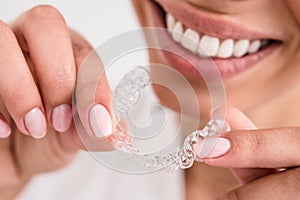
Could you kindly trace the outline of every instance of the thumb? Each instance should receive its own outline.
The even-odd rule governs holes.
[[[225,119],[230,126],[230,127],[232,131],[237,130],[250,130],[257,129],[257,127],[243,112],[238,109],[234,107],[223,107],[217,109],[213,111],[212,116],[216,117],[220,116],[218,117],[224,116],[224,112],[225,114]],[[274,170],[272,169],[260,169],[242,168],[244,169],[238,168],[232,168],[231,170],[234,176],[242,183],[246,183],[264,176],[274,172]],[[199,144],[199,145],[204,146],[203,144]],[[213,147],[211,151],[215,150],[213,149]],[[223,135],[226,134],[225,132]],[[197,146],[196,149],[198,149]]]
[[[224,112],[225,114],[225,119],[229,124],[231,128],[231,130],[246,130],[257,129],[256,125],[241,111],[234,107],[220,107],[222,108],[218,108],[212,112],[212,116],[218,117],[219,116],[224,116]]]

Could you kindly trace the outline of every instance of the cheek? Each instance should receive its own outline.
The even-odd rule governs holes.
[[[153,89],[156,95],[159,99],[161,104],[179,113],[180,111],[180,105],[175,95],[166,88],[161,86],[155,85],[154,84]]]
[[[291,13],[295,18],[297,21],[299,25],[300,23],[300,11],[299,13],[300,7],[300,1],[298,0],[286,0],[288,6],[291,11]]]
[[[159,80],[163,79],[171,84],[167,88],[155,85],[153,88],[155,93],[160,100],[161,104],[179,113],[183,113],[191,119],[196,119],[206,120],[210,118],[211,102],[211,97],[208,91],[206,84],[201,82],[195,82],[190,80],[177,70],[175,74],[173,74],[172,69],[170,73],[165,73],[160,70],[153,68],[151,70],[151,74],[152,80],[156,80],[160,82]],[[167,61],[160,51],[153,50],[149,50],[148,53],[149,53],[150,63],[158,63],[167,66],[171,66]],[[176,74],[180,74],[177,78]]]
[[[178,101],[177,100],[176,95],[170,91],[170,90],[165,87],[164,87],[157,85],[153,85],[153,89],[156,95],[159,99],[161,104],[177,112],[180,112],[180,106]],[[149,55],[150,63],[159,63],[168,66],[168,64],[164,59],[162,55],[157,51],[151,50],[148,51]],[[151,69],[151,74],[152,80],[157,80],[158,82],[161,76],[161,73],[156,71],[154,67],[154,69]]]

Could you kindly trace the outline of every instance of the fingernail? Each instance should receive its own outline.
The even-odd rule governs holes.
[[[112,120],[110,115],[106,108],[103,105],[97,104],[90,109],[89,118],[91,127],[95,136],[100,137],[108,136],[112,134]]]
[[[54,129],[59,132],[63,132],[67,131],[70,127],[72,122],[72,109],[70,105],[68,104],[63,104],[54,108],[52,114],[52,119],[51,119]]]
[[[4,121],[0,119],[0,138],[6,138],[10,135],[11,131],[11,130],[7,123]]]
[[[47,125],[45,117],[43,113],[40,109],[41,108],[35,107],[37,108],[34,108],[26,114],[25,118],[24,119],[26,127],[29,132],[33,138],[39,139],[45,136],[47,131]]]
[[[199,158],[214,158],[222,156],[228,152],[231,146],[231,144],[229,140],[225,138],[207,138],[199,142],[194,146],[195,152]]]

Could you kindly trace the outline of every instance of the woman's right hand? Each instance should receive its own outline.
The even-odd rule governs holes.
[[[69,163],[74,157],[77,151],[84,148],[80,141],[72,119],[72,93],[75,85],[76,75],[82,62],[93,49],[79,34],[69,30],[62,15],[52,6],[43,5],[35,7],[26,12],[19,17],[10,25],[0,21],[0,75],[0,138],[0,193],[1,199],[10,199],[34,174],[55,170]],[[111,90],[104,76],[96,87],[96,96],[90,96],[85,92],[96,83],[94,79],[77,81],[78,95],[77,103],[85,113],[82,118],[84,123],[91,126],[90,133],[96,127],[102,131],[103,136],[112,135],[112,127],[110,110]],[[106,137],[97,138],[97,150],[113,150]],[[97,58],[94,64],[102,65]]]

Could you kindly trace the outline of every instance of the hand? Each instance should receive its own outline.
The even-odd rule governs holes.
[[[79,149],[84,149],[75,130],[72,118],[71,97],[75,85],[76,75],[82,62],[92,50],[91,46],[79,35],[68,29],[62,15],[54,8],[50,6],[37,6],[23,14],[10,26],[0,21],[0,75],[0,137],[5,138],[0,140],[0,196],[3,197],[3,192],[10,188],[24,184],[29,178],[38,173],[55,170],[69,163]],[[78,106],[86,111],[82,119],[91,126],[90,132],[97,126],[103,131],[103,135],[109,135],[112,131],[112,126],[110,118],[110,104],[111,92],[105,77],[102,77],[96,89],[96,99],[85,95],[86,89],[96,80],[80,80],[77,84],[79,97],[87,97],[78,99]],[[105,136],[103,138],[97,139],[97,150],[113,150]],[[101,66],[101,62],[96,57],[95,62]],[[89,114],[92,110],[95,115]],[[95,101],[98,105],[93,107]]]
[[[300,195],[300,188],[299,184],[300,180],[300,128],[293,127],[289,128],[283,128],[260,130],[254,130],[256,127],[246,116],[236,109],[231,108],[227,110],[226,119],[235,130],[224,134],[204,159],[204,163],[214,166],[227,168],[231,168],[233,172],[243,185],[219,199],[233,200],[256,199],[254,200],[265,199],[297,199]],[[206,144],[202,143],[197,144],[198,153],[202,152],[202,156],[204,151],[202,147]],[[246,128],[252,130],[241,130]]]

